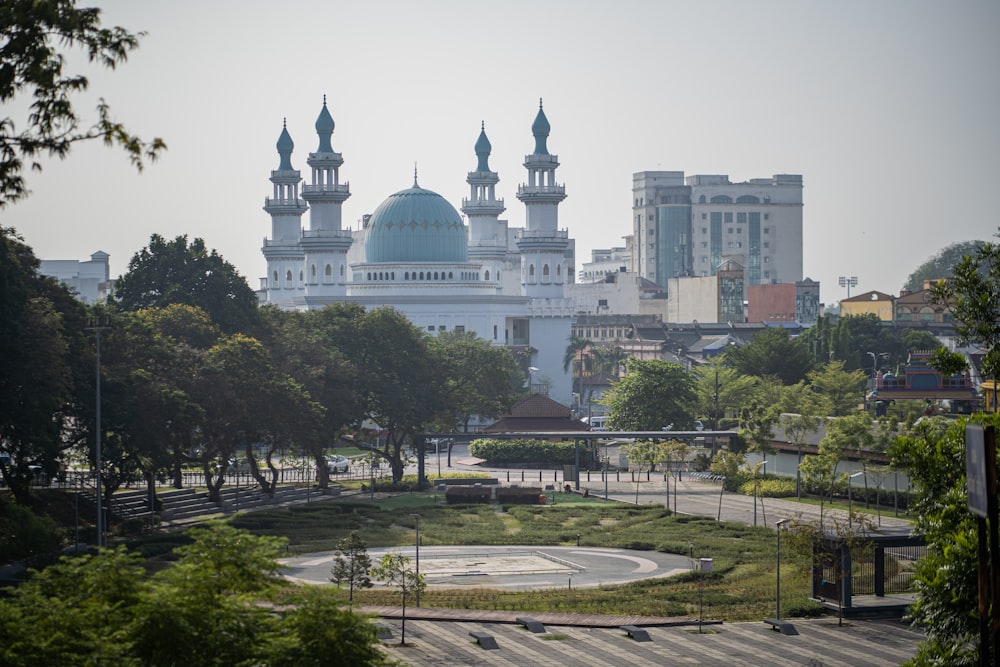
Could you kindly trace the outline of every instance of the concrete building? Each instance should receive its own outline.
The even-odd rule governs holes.
[[[894,304],[895,300],[892,295],[873,290],[840,301],[840,317],[874,314],[881,320],[885,322],[891,322],[894,318]]]
[[[540,103],[531,130],[536,143],[532,154],[525,156],[526,182],[518,187],[515,195],[524,205],[525,227],[512,229],[500,216],[505,210],[504,200],[498,197],[499,174],[487,164],[492,148],[483,126],[474,147],[477,163],[468,174],[469,197],[461,202],[468,226],[451,203],[419,184],[416,169],[412,186],[390,195],[363,219],[362,229],[354,233],[342,226],[342,205],[351,195],[349,184],[340,177],[345,158],[333,150],[331,139],[335,125],[325,101],[315,125],[319,148],[308,154],[309,182],[303,184],[301,174],[292,165],[293,140],[284,126],[277,142],[279,167],[270,173],[274,194],[265,200],[264,209],[271,217],[271,231],[262,248],[268,275],[261,280],[260,301],[288,309],[318,309],[337,302],[355,302],[367,308],[390,306],[404,314],[419,328],[433,334],[450,330],[471,331],[496,345],[510,346],[531,380],[533,390],[546,385],[550,397],[568,406],[572,403],[571,374],[562,367],[575,307],[565,291],[573,281],[573,244],[566,229],[559,228],[558,205],[566,196],[565,187],[555,181],[559,160],[547,148],[550,125]],[[309,212],[309,224],[304,229],[300,218]]]
[[[67,260],[40,260],[39,273],[43,275],[55,278],[74,291],[79,299],[85,303],[91,305],[105,301],[112,292],[114,283],[109,278],[109,254],[102,251],[97,251],[91,255],[89,261]]]
[[[801,175],[782,174],[733,184],[726,175],[696,175],[685,178],[683,171],[646,171],[633,174],[633,268],[644,277],[662,286],[671,278],[713,276],[727,259],[744,266],[746,285],[801,281],[803,277],[803,184]]]

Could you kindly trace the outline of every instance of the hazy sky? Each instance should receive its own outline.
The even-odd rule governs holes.
[[[78,101],[89,120],[97,97],[105,97],[118,119],[143,136],[164,138],[169,148],[163,159],[138,176],[121,153],[96,144],[77,148],[65,162],[47,162],[43,173],[28,173],[32,197],[0,212],[0,224],[17,228],[41,259],[87,259],[96,249],[110,253],[113,277],[153,235],[202,237],[257,287],[266,267],[260,249],[271,218],[262,210],[284,117],[296,146],[291,162],[308,178],[307,153],[318,147],[314,126],[325,93],[336,125],[332,146],[346,159],[340,177],[350,182],[352,196],[344,205],[344,224],[356,227],[387,195],[411,186],[416,161],[421,186],[436,191],[460,209],[482,120],[493,147],[491,161],[512,227],[524,225],[524,208],[514,195],[527,176],[522,161],[534,148],[530,128],[541,97],[552,128],[548,147],[562,162],[556,176],[569,195],[560,207],[560,223],[576,240],[578,269],[594,248],[619,246],[631,231],[631,174],[645,170],[681,170],[688,174],[728,174],[733,182],[794,172],[804,177],[804,274],[821,282],[824,302],[845,297],[837,276],[858,276],[854,295],[873,288],[895,294],[917,266],[951,242],[992,238],[1000,223],[989,193],[1000,184],[1000,3],[905,0],[613,2],[503,0],[484,4],[462,0],[388,1],[119,1],[102,2],[104,24],[149,32],[127,64],[112,72],[86,67],[92,92]]]

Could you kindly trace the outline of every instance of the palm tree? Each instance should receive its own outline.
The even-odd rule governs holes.
[[[577,387],[581,405],[583,400],[583,388],[582,388],[584,369],[584,360],[589,351],[592,344],[590,340],[573,335],[570,338],[564,355],[563,366],[564,371],[568,371],[573,368],[574,379],[579,378]]]

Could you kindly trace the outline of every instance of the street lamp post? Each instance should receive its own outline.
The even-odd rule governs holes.
[[[863,471],[860,471],[849,475],[847,482],[849,499],[849,531],[853,530],[853,509],[852,486],[852,479],[865,474]]]
[[[529,393],[533,393],[533,377],[534,373],[538,372],[540,370],[536,367],[532,366],[528,368],[529,374]]]
[[[780,589],[780,579],[781,534],[783,526],[789,522],[789,519],[785,518],[780,520],[776,523],[777,533],[776,569],[776,620],[781,620],[780,603],[781,598]]]
[[[857,276],[840,276],[838,282],[840,287],[847,287],[847,298],[850,299],[850,289],[858,284],[858,280]]]
[[[89,319],[87,328],[95,331],[96,349],[96,397],[95,420],[95,460],[96,474],[97,546],[102,548],[105,543],[105,520],[102,493],[102,477],[101,472],[102,468],[101,405],[101,332],[109,327],[109,317],[94,317]]]
[[[420,515],[416,513],[409,515],[415,519],[415,570],[418,580],[420,571],[419,566],[420,531],[419,526]],[[416,607],[420,608],[420,591],[418,586],[415,593],[415,603]]]

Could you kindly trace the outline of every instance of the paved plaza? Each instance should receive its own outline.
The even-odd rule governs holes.
[[[829,618],[793,621],[799,635],[785,636],[763,623],[740,623],[705,625],[700,635],[697,624],[646,628],[651,641],[635,641],[619,628],[545,625],[546,634],[533,634],[519,624],[486,622],[406,620],[406,646],[399,646],[400,620],[383,618],[380,622],[391,630],[393,636],[382,641],[392,656],[414,667],[445,667],[463,665],[509,665],[549,667],[661,667],[665,665],[714,665],[739,666],[878,667],[899,665],[912,656],[922,635],[905,624],[881,621],[851,621],[839,626],[837,620]],[[469,632],[485,632],[496,640],[498,649],[486,650],[476,643]]]

